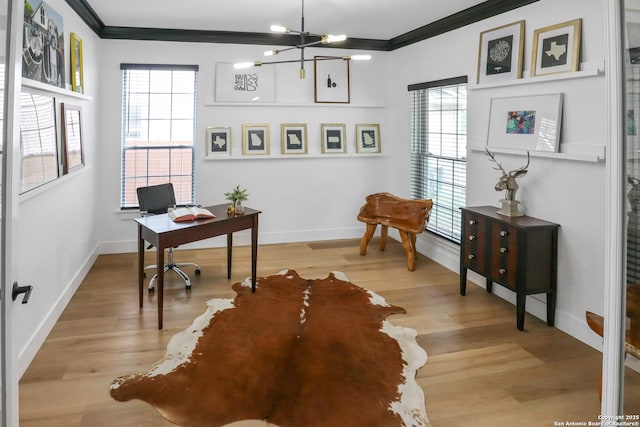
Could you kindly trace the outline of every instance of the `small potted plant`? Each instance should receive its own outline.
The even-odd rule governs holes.
[[[246,189],[242,189],[238,184],[232,191],[224,193],[227,201],[228,199],[231,203],[229,211],[233,206],[233,212],[237,215],[244,214],[244,207],[243,202],[247,200],[249,195]]]

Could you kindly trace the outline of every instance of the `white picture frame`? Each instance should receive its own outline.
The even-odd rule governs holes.
[[[275,67],[271,66],[259,67],[254,67],[246,69],[235,69],[233,63],[216,63],[215,82],[215,102],[222,102],[266,103],[273,103],[276,99]]]
[[[497,98],[492,98],[490,102],[490,112],[487,143],[487,148],[503,148],[521,151],[536,151],[557,152],[559,147],[561,128],[563,93],[537,95]]]
[[[223,127],[215,126],[213,127],[207,127],[206,132],[206,158],[227,157],[231,155],[231,127]]]

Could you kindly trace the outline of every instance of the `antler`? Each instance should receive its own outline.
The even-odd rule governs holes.
[[[509,175],[515,178],[525,175],[527,173],[527,169],[529,165],[530,161],[530,154],[528,150],[527,152],[527,164],[520,168],[516,170],[510,171]]]
[[[490,158],[490,160],[496,163],[498,167],[494,167],[495,170],[500,170],[502,171],[504,175],[508,175],[507,173],[499,162],[495,159],[494,154],[489,151],[485,146],[485,150],[488,155]]]

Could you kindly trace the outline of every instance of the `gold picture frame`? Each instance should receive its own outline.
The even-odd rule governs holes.
[[[281,154],[307,154],[307,125],[301,123],[299,124],[281,124]]]
[[[356,144],[358,153],[381,153],[380,124],[356,124]]]
[[[270,128],[269,124],[243,124],[242,127],[243,155],[268,155],[270,151]]]
[[[70,33],[71,67],[71,77],[72,91],[84,94],[84,86],[83,59],[83,54],[82,39],[74,32]]]
[[[573,20],[534,30],[530,77],[549,75],[568,72],[574,72],[579,70],[580,60],[581,34],[582,20],[580,18]]]
[[[339,154],[346,153],[346,125],[342,123],[343,124],[321,124],[321,130],[322,152],[324,154]]]
[[[480,33],[479,44],[477,78],[477,84],[490,83],[498,81],[522,79],[525,21],[521,20],[515,22],[491,29]]]

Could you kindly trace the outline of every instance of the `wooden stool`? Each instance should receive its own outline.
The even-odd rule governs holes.
[[[626,332],[625,345],[625,355],[630,354],[640,360],[640,285],[631,285],[627,287],[627,301],[626,314],[629,320],[629,328]],[[586,311],[586,318],[588,326],[602,338],[604,333],[604,317],[588,311]],[[600,375],[599,392],[600,400],[602,397],[602,374]]]
[[[416,235],[423,232],[432,207],[432,199],[422,200],[404,199],[385,192],[372,194],[366,197],[366,204],[362,206],[357,217],[359,221],[366,223],[366,229],[360,245],[360,255],[366,255],[367,245],[374,235],[377,225],[381,224],[381,235],[380,250],[384,252],[388,233],[388,226],[398,229],[401,238],[402,244],[407,256],[407,266],[409,271],[413,271],[415,267],[416,245]]]

